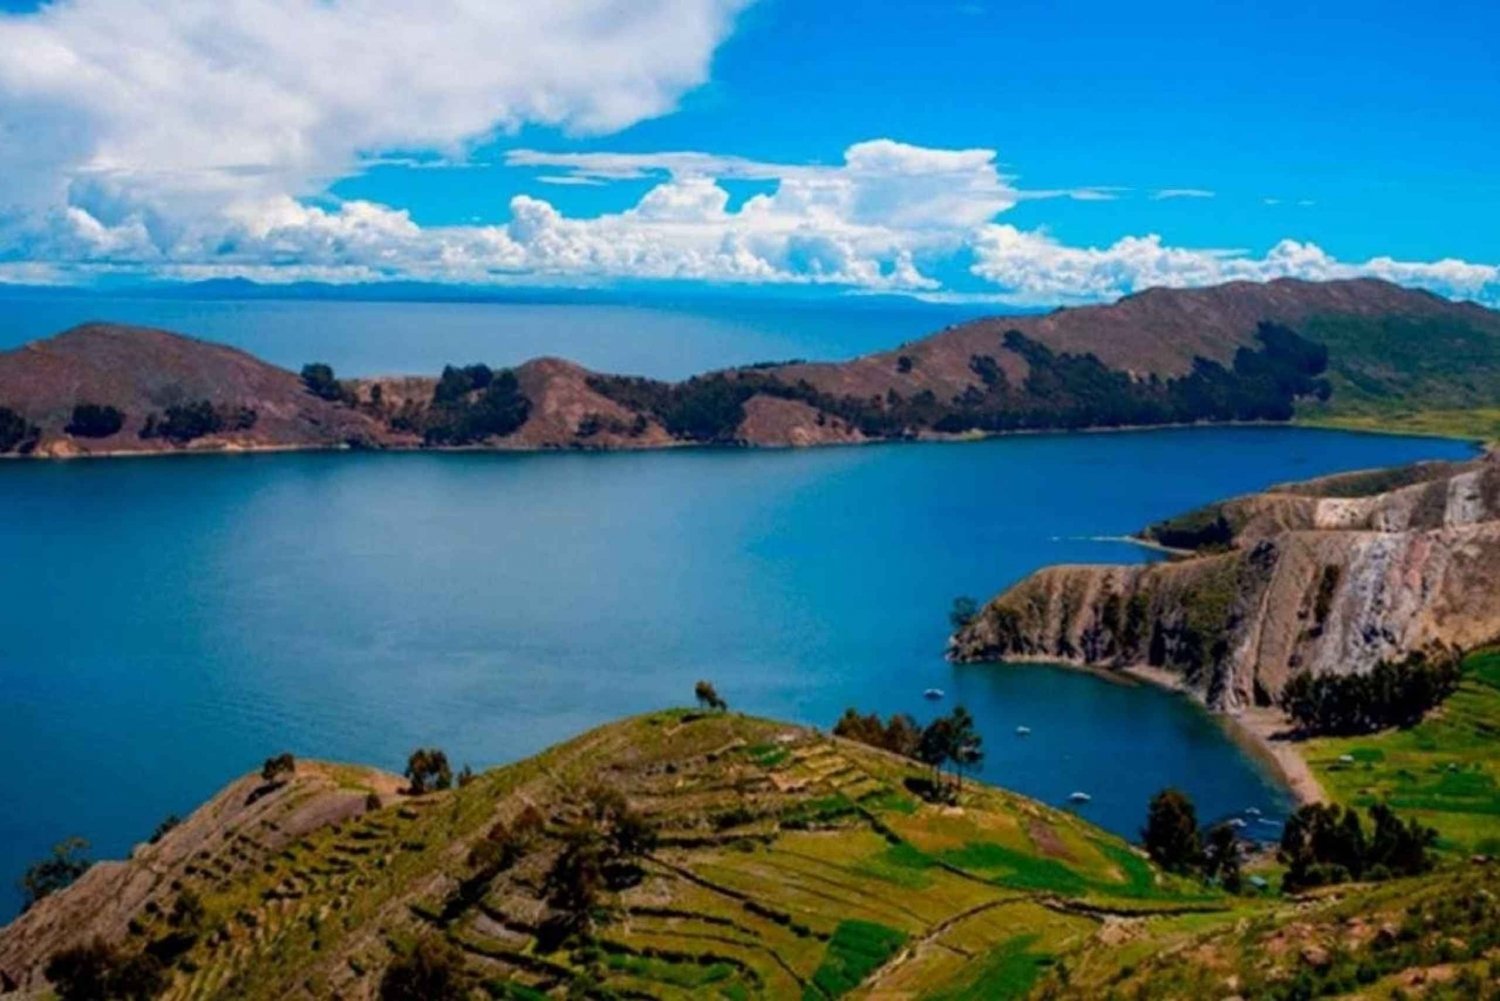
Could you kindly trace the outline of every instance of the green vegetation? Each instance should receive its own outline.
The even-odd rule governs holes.
[[[419,748],[409,755],[405,776],[409,782],[408,792],[413,795],[421,795],[431,790],[446,790],[452,785],[453,775],[446,755],[442,750],[435,748]]]
[[[951,799],[954,792],[961,792],[963,773],[978,768],[983,760],[982,737],[978,734],[974,719],[964,706],[958,705],[949,715],[936,718],[924,728],[919,727],[913,718],[905,714],[895,714],[884,724],[877,714],[862,716],[851,706],[834,726],[834,735],[886,750],[929,765],[937,778],[945,766],[952,766],[956,781],[956,789],[950,792],[936,782],[909,781],[906,786],[933,800]]]
[[[1500,651],[1492,649],[1474,652],[1463,659],[1459,684],[1453,694],[1436,710],[1412,727],[1355,737],[1323,737],[1302,744],[1303,754],[1325,788],[1338,802],[1364,807],[1383,802],[1439,831],[1438,849],[1461,853],[1500,854],[1500,756],[1496,752],[1496,735],[1500,733]]]
[[[22,876],[19,884],[23,896],[22,911],[27,910],[46,897],[72,884],[90,868],[93,863],[82,854],[90,847],[85,838],[73,837],[56,844],[49,856],[31,865]]]
[[[53,985],[59,1001],[146,1001],[157,996],[167,985],[166,973],[160,962],[146,952],[128,956],[97,938],[87,943],[60,952],[49,961],[45,970],[47,978]]]
[[[1053,958],[1050,954],[1033,952],[1029,949],[1039,936],[1025,933],[1006,940],[977,963],[973,974],[952,990],[942,990],[932,995],[928,1001],[1003,1001],[1026,997],[1043,971],[1052,965]]]
[[[1429,658],[1417,652],[1400,661],[1381,661],[1370,673],[1343,675],[1301,673],[1293,677],[1282,689],[1277,704],[1306,734],[1343,735],[1372,732],[1391,727],[1410,727],[1420,722],[1424,715],[1454,692],[1461,672],[1455,659],[1445,656]],[[1315,629],[1321,626],[1327,615],[1325,592],[1329,576],[1326,567],[1315,608]]]
[[[65,428],[66,433],[76,437],[97,438],[107,437],[120,431],[124,424],[125,416],[123,412],[113,406],[88,403],[80,403],[73,408],[70,421]]]
[[[25,419],[22,415],[7,407],[0,406],[0,454],[13,452],[27,454],[35,448],[40,436],[40,431],[38,427]]]
[[[705,680],[699,680],[695,685],[694,693],[696,702],[701,706],[714,711],[727,711],[728,703],[719,694],[714,685]]]
[[[813,977],[812,983],[803,993],[804,1001],[816,1001],[841,997],[856,987],[897,952],[906,940],[906,935],[898,930],[874,922],[859,920],[846,920],[839,923],[828,943],[825,958]]]
[[[589,387],[628,409],[653,416],[675,437],[703,443],[726,444],[737,441],[739,427],[745,418],[744,404],[766,381],[775,382],[774,377],[759,374],[740,377],[720,373],[692,378],[679,383],[669,383],[645,378],[594,374],[587,379]]]
[[[462,1001],[469,996],[469,977],[460,951],[451,942],[436,936],[425,936],[410,951],[398,956],[387,968],[380,981],[379,994],[380,1001]]]
[[[1286,823],[1277,858],[1288,867],[1281,884],[1286,892],[1361,879],[1377,880],[1424,874],[1434,863],[1428,850],[1437,839],[1437,832],[1414,820],[1400,821],[1388,806],[1377,803],[1368,809],[1373,831],[1367,839],[1356,809],[1336,805],[1308,804],[1299,808]]]
[[[324,362],[304,364],[300,374],[304,387],[315,396],[331,402],[340,402],[351,405],[355,402],[354,391],[336,378],[332,367]]]
[[[264,760],[260,775],[263,781],[267,783],[275,783],[293,774],[295,770],[295,758],[290,752],[284,752]]]
[[[148,415],[140,434],[141,439],[163,438],[180,445],[198,438],[214,434],[248,430],[254,427],[259,414],[251,407],[217,406],[207,399],[168,407],[163,415],[153,412]]]
[[[1179,873],[1187,873],[1197,870],[1202,864],[1203,853],[1195,806],[1187,795],[1174,788],[1167,788],[1156,794],[1149,803],[1146,825],[1141,833],[1143,846],[1153,861],[1166,870]]]
[[[519,429],[530,415],[531,403],[521,389],[515,373],[507,368],[496,373],[485,365],[478,364],[460,368],[446,366],[437,384],[430,404],[414,429],[422,432],[425,443],[433,445],[463,445],[476,443],[491,437],[504,437]]]
[[[980,606],[977,600],[970,596],[958,596],[953,602],[949,612],[949,623],[953,631],[958,631],[966,626],[975,619],[979,612]]]

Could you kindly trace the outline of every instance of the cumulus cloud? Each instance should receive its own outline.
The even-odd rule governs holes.
[[[1447,259],[1435,262],[1405,262],[1382,256],[1362,262],[1339,262],[1314,243],[1285,239],[1259,257],[1236,251],[1171,247],[1155,235],[1126,237],[1104,248],[1063,245],[1044,232],[1020,230],[1010,225],[984,226],[975,237],[973,273],[998,289],[1002,298],[1021,303],[1085,302],[1111,299],[1153,286],[1188,287],[1238,280],[1262,281],[1285,277],[1321,280],[1367,276],[1428,288],[1450,295],[1490,299],[1500,294],[1500,267]]]
[[[318,194],[329,180],[349,174],[362,156],[415,149],[459,155],[471,145],[531,123],[583,134],[610,132],[671,110],[685,91],[706,81],[712,56],[747,0],[431,0],[225,0],[215,3],[159,3],[154,0],[75,0],[0,18],[0,160],[7,172],[0,217],[28,224],[34,241],[50,236],[105,237],[83,215],[108,232],[106,251],[124,253],[144,239],[156,247],[195,237],[194,224],[226,221],[253,229],[265,215],[285,214],[284,200]]]
[[[422,226],[401,206],[328,198],[331,182],[374,164],[414,170],[463,166],[474,150],[531,125],[582,136],[607,134],[672,110],[684,93],[708,80],[712,56],[749,0],[255,0],[163,4],[150,0],[71,0],[0,20],[0,281],[66,281],[103,273],[195,278],[240,275],[262,280],[370,281],[394,277],[480,283],[590,283],[632,279],[811,284],[1038,302],[1103,300],[1151,285],[1192,285],[1237,278],[1369,274],[1481,299],[1500,298],[1496,267],[1462,262],[1336,261],[1313,244],[1284,240],[1264,255],[1169,246],[1156,236],[1131,236],[1101,248],[1074,246],[997,221],[1021,202],[1041,199],[1110,200],[1124,188],[1023,189],[1000,169],[995,149],[934,149],[882,138],[851,144],[834,163],[778,163],[703,151],[642,152],[511,150],[503,162],[537,181],[536,193],[514,197],[501,225]],[[541,190],[650,181],[635,205],[593,217],[568,216]],[[736,204],[723,182],[755,181],[767,189]],[[1153,199],[1211,197],[1206,189],[1162,188]]]

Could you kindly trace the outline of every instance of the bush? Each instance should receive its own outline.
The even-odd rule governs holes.
[[[460,950],[445,939],[433,935],[421,940],[409,951],[397,957],[387,968],[382,976],[378,991],[381,1001],[461,1001],[468,996],[469,979]]]
[[[350,404],[354,403],[354,392],[337,379],[331,366],[325,363],[310,363],[302,367],[301,379],[305,388],[314,395],[325,400]]]
[[[424,441],[434,445],[459,445],[475,443],[489,437],[502,437],[512,433],[524,424],[530,412],[530,400],[522,393],[516,375],[509,369],[494,373],[487,366],[476,365],[463,368],[445,367],[422,426]]]
[[[1434,862],[1430,852],[1438,833],[1412,820],[1404,823],[1384,804],[1374,804],[1368,812],[1375,829],[1367,839],[1356,810],[1335,805],[1313,804],[1303,806],[1287,820],[1277,856],[1287,867],[1282,886],[1288,892],[1355,879],[1382,879],[1420,874],[1429,870]]]
[[[140,433],[142,439],[164,438],[177,444],[183,444],[198,438],[218,433],[248,430],[256,424],[259,414],[252,408],[241,406],[217,406],[206,399],[168,407],[163,415],[149,414]]]
[[[93,863],[81,854],[89,848],[88,841],[74,836],[61,842],[53,847],[51,855],[31,865],[22,876],[20,883],[23,898],[22,907],[23,913],[46,897],[72,884],[88,870]]]
[[[120,431],[126,418],[123,412],[112,406],[87,403],[80,403],[74,407],[70,421],[65,429],[67,433],[76,437],[97,438],[107,437]]]
[[[1345,735],[1370,732],[1392,726],[1409,727],[1419,722],[1427,711],[1440,703],[1456,689],[1460,676],[1457,659],[1445,655],[1429,659],[1418,652],[1401,661],[1382,661],[1367,675],[1296,675],[1282,689],[1277,704],[1305,733]]]
[[[118,950],[96,938],[89,942],[54,954],[47,963],[44,973],[53,986],[60,1001],[101,1001],[106,998],[122,1001],[144,1001],[161,993],[167,987],[167,976],[160,962],[154,957],[144,953],[126,957]]]
[[[436,748],[419,748],[410,754],[405,774],[409,781],[409,794],[414,795],[421,795],[430,790],[445,790],[451,787],[453,775],[445,752]]]
[[[279,781],[282,777],[291,775],[295,770],[295,758],[290,752],[284,752],[278,755],[266,759],[261,770],[261,777],[264,782],[271,783]]]
[[[14,452],[25,454],[33,450],[40,437],[40,429],[26,420],[23,416],[7,407],[0,406],[0,454]]]

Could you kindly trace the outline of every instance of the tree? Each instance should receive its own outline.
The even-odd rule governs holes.
[[[1149,856],[1162,868],[1172,872],[1189,873],[1202,864],[1201,842],[1194,804],[1186,794],[1174,788],[1167,788],[1156,794],[1150,801],[1146,825],[1142,830],[1143,844]]]
[[[979,610],[978,602],[970,596],[961,596],[954,599],[949,612],[949,622],[954,631],[961,630],[972,622],[977,615]]]
[[[696,683],[694,692],[696,700],[700,706],[717,711],[728,710],[727,702],[720,697],[714,685],[705,680],[701,680]]]
[[[951,723],[949,738],[948,758],[953,765],[960,792],[965,771],[977,768],[983,762],[982,738],[977,731],[974,719],[964,706],[960,705],[955,707],[950,717]]]
[[[1234,828],[1227,823],[1219,823],[1209,830],[1203,853],[1202,871],[1205,878],[1211,881],[1217,881],[1227,892],[1238,893],[1242,885],[1240,844]]]
[[[145,1001],[160,994],[167,987],[167,976],[160,962],[146,952],[127,957],[97,937],[88,942],[56,953],[48,961],[43,972],[51,983],[60,1001],[102,1001],[107,998],[122,1001]]]
[[[917,748],[917,758],[932,768],[935,780],[940,777],[942,767],[949,759],[953,745],[952,720],[946,715],[933,720],[923,729]]]
[[[261,779],[267,783],[275,783],[282,781],[282,777],[292,775],[295,771],[295,758],[290,752],[284,752],[278,755],[265,759],[261,772]]]
[[[72,884],[90,868],[93,863],[81,854],[89,848],[89,843],[81,837],[71,837],[55,845],[50,856],[35,863],[26,870],[19,882],[23,897],[22,909],[23,913],[45,897]]]
[[[34,449],[40,437],[40,429],[22,415],[7,407],[0,406],[0,453],[16,452],[27,454]]]
[[[578,822],[566,829],[562,834],[563,849],[554,862],[544,881],[548,903],[559,912],[561,930],[566,934],[585,934],[592,928],[604,884],[605,851],[604,838],[594,826],[585,822]]]
[[[1289,892],[1361,878],[1379,879],[1420,874],[1433,865],[1429,850],[1436,843],[1437,833],[1413,820],[1403,823],[1386,804],[1374,804],[1368,812],[1374,829],[1369,839],[1365,835],[1356,810],[1335,805],[1311,804],[1299,808],[1286,822],[1277,856],[1287,867],[1282,887]]]
[[[410,783],[409,792],[413,795],[421,795],[430,790],[447,790],[452,784],[452,772],[445,753],[437,748],[419,748],[410,754],[405,774]]]
[[[123,412],[112,406],[87,403],[80,403],[74,407],[69,424],[65,428],[67,433],[76,437],[98,438],[107,437],[116,433],[123,427],[125,416]]]
[[[348,401],[352,398],[352,393],[335,377],[333,368],[325,363],[317,362],[304,365],[301,371],[301,379],[306,389],[319,398],[333,402]]]
[[[462,1001],[469,994],[469,979],[460,950],[444,938],[431,935],[418,941],[412,949],[393,960],[382,976],[379,987],[380,1001]]]

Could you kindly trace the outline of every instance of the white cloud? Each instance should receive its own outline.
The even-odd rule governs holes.
[[[214,3],[161,3],[154,0],[75,0],[0,18],[0,164],[7,173],[0,214],[39,240],[55,225],[87,239],[89,222],[45,217],[84,212],[106,230],[132,228],[125,245],[144,234],[158,249],[194,235],[195,226],[229,219],[253,226],[256,216],[285,198],[313,195],[354,169],[361,156],[408,150],[459,155],[473,144],[530,123],[583,134],[609,132],[672,110],[681,94],[707,80],[710,59],[747,0],[430,0],[224,0]]]
[[[1196,188],[1163,188],[1155,191],[1151,196],[1151,200],[1192,199],[1206,199],[1215,197],[1215,192],[1206,189]]]
[[[579,135],[607,133],[672,110],[683,94],[707,80],[712,56],[749,0],[230,0],[210,4],[128,0],[66,0],[0,22],[0,280],[66,281],[93,274],[363,281],[394,277],[488,283],[595,282],[645,278],[757,283],[800,283],[1043,302],[1108,299],[1149,285],[1188,285],[1243,277],[1377,275],[1453,294],[1500,299],[1495,267],[1456,261],[1339,263],[1313,244],[1283,241],[1264,255],[1169,246],[1156,236],[1127,237],[1103,248],[1069,246],[996,220],[1024,200],[1108,201],[1125,189],[1103,186],[1027,191],[1001,172],[994,149],[931,149],[882,138],[851,144],[836,163],[778,163],[700,151],[649,153],[510,151],[504,162],[549,187],[599,186],[622,180],[652,182],[634,206],[590,218],[570,217],[548,199],[514,197],[504,225],[421,226],[400,206],[326,198],[331,182],[376,163],[413,170],[462,168],[474,148],[531,124]],[[723,182],[756,181],[768,189],[736,205]],[[1163,188],[1152,199],[1211,197],[1207,189]]]
[[[1010,225],[989,225],[975,237],[973,273],[995,286],[1001,298],[1018,303],[1084,302],[1111,299],[1151,286],[1188,287],[1238,280],[1262,281],[1285,277],[1321,280],[1367,276],[1429,288],[1444,294],[1492,300],[1500,296],[1500,267],[1449,259],[1435,262],[1404,262],[1381,256],[1361,263],[1339,262],[1314,243],[1282,239],[1260,258],[1237,251],[1181,248],[1165,245],[1159,236],[1126,237],[1105,248],[1066,246],[1042,232],[1020,230]]]

